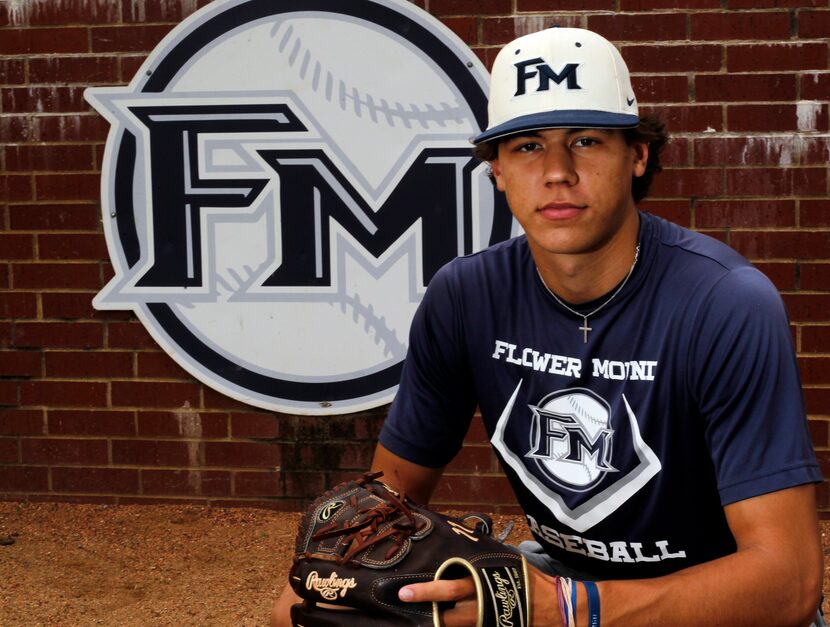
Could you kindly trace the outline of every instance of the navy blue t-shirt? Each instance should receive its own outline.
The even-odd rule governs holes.
[[[611,302],[588,320],[589,338],[585,344],[581,319],[555,302],[540,280],[524,236],[450,262],[433,278],[413,323],[400,387],[379,439],[393,453],[422,466],[443,467],[459,452],[476,406],[535,536],[550,555],[570,567],[600,579],[659,576],[734,552],[735,546],[722,506],[779,489],[822,480],[807,428],[798,371],[786,314],[778,292],[766,277],[725,244],[641,212],[640,258],[627,284]]]

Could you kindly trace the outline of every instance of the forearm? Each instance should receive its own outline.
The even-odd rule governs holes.
[[[809,625],[816,611],[820,593],[819,588],[820,572],[806,573],[798,564],[782,565],[778,556],[765,555],[762,549],[744,551],[664,577],[643,580],[602,582],[598,584],[601,600],[602,626],[607,627],[622,625],[632,627],[670,624],[675,627],[707,625]],[[587,624],[587,602],[580,588],[579,611],[579,624]]]

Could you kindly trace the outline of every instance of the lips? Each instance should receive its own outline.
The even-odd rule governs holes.
[[[567,202],[553,202],[545,205],[538,209],[539,213],[546,218],[552,220],[562,220],[571,219],[581,214],[586,207]]]

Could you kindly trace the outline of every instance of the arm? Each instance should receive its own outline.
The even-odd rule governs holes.
[[[436,485],[443,472],[444,468],[430,468],[410,462],[393,453],[378,442],[371,468],[372,471],[384,471],[383,481],[399,490],[403,488],[404,492],[417,503],[424,504],[428,503]]]
[[[731,555],[659,578],[627,581],[607,581],[599,583],[602,625],[606,627],[623,626],[670,625],[677,627],[707,625],[808,625],[815,615],[821,592],[822,558],[812,485],[804,485],[738,502],[725,508],[729,524],[737,543],[737,551]],[[535,571],[530,575],[534,624],[559,625],[558,615],[552,602],[556,595],[552,579]],[[410,601],[463,599],[471,596],[471,588],[464,582],[437,582],[408,587],[413,594],[405,599]],[[447,627],[471,624],[468,604],[461,603],[458,609],[444,614]],[[588,625],[586,591],[580,584],[577,617],[577,624]]]

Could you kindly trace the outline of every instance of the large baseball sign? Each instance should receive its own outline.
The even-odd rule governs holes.
[[[458,38],[426,12],[402,0],[217,0],[184,21],[154,50],[128,87],[88,89],[86,98],[111,123],[101,180],[104,225],[115,276],[93,301],[98,309],[132,309],[160,346],[196,378],[231,397],[256,406],[293,413],[330,414],[357,411],[389,402],[397,389],[411,318],[432,276],[445,262],[509,237],[513,222],[502,198],[494,193],[483,166],[471,157],[469,139],[485,126],[487,72]]]

